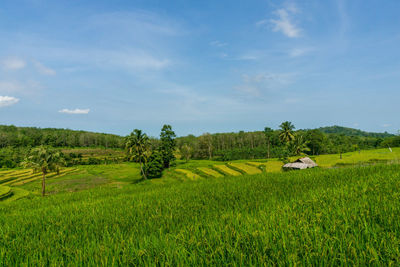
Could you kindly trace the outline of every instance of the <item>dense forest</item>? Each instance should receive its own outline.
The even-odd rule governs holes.
[[[200,136],[190,135],[176,138],[176,151],[184,159],[209,159],[225,161],[240,159],[269,158],[285,158],[289,156],[303,154],[314,155],[338,153],[386,147],[400,147],[400,136],[393,135],[388,133],[371,133],[345,127],[335,126],[316,129],[295,130],[294,125],[289,122],[285,122],[276,130],[266,127],[263,131],[228,133],[218,133],[212,134],[206,133]],[[43,145],[58,148],[87,148],[91,147],[125,149],[127,137],[109,134],[62,129],[4,126],[0,126],[0,167],[16,167],[24,158],[31,148]],[[160,139],[148,138],[154,151],[161,144]],[[80,157],[71,153],[70,157],[80,164],[83,162],[74,158]],[[91,159],[93,163],[102,163],[98,160]]]
[[[385,138],[394,136],[395,135],[386,132],[382,133],[367,132],[357,129],[350,128],[346,127],[338,126],[334,125],[336,126],[322,127],[317,129],[321,131],[321,132],[329,134],[339,134],[349,136],[371,137],[381,138]]]
[[[98,133],[83,131],[77,131],[65,129],[61,129],[47,128],[43,129],[31,127],[21,127],[0,125],[0,148],[9,147],[34,147],[44,145],[54,147],[94,147],[117,148],[123,148],[125,144],[124,138],[117,135]]]
[[[369,149],[400,146],[400,137],[387,133],[371,133],[349,128],[337,126],[327,127],[316,129],[310,129],[294,131],[295,127],[291,125],[293,133],[293,139],[287,142],[280,137],[282,133],[283,129],[273,130],[267,127],[268,131],[245,132],[241,131],[237,133],[220,133],[212,134],[206,133],[198,137],[191,135],[177,138],[177,146],[185,151],[189,147],[191,151],[191,157],[195,159],[210,159],[227,161],[228,160],[263,158],[284,158],[291,155],[295,155],[299,152],[311,155],[338,153]]]

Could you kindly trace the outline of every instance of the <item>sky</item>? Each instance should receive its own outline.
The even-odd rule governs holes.
[[[400,127],[400,1],[396,0],[321,0],[283,1],[261,0],[238,1],[234,0],[171,1],[135,0],[0,0],[0,124],[24,126],[66,128],[127,135],[137,127],[152,136],[158,136],[163,124],[170,124],[178,135],[261,130],[266,126],[277,128],[282,121],[290,121],[299,129],[338,125],[370,131],[396,133]]]

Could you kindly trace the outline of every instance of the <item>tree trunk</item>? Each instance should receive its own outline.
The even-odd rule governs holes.
[[[268,140],[268,143],[267,154],[268,152],[267,157],[269,160],[270,156],[270,143]]]
[[[42,182],[42,195],[44,198],[45,194],[45,174],[43,171]]]

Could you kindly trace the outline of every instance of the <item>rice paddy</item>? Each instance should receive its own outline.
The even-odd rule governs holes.
[[[221,177],[225,176],[220,173],[210,168],[204,167],[199,167],[198,170],[199,170],[206,175],[209,176],[217,178],[220,177]]]
[[[229,163],[229,165],[227,165],[240,170],[247,174],[260,174],[262,172],[259,168],[252,166],[249,165],[244,163]]]
[[[148,182],[137,184],[127,183],[124,187],[100,186],[85,190],[52,195],[44,198],[38,197],[25,198],[0,206],[0,220],[0,265],[9,266],[34,265],[72,266],[125,265],[172,265],[177,266],[220,265],[305,265],[310,266],[371,265],[392,266],[397,265],[400,259],[400,225],[398,219],[400,212],[400,165],[378,165],[377,166],[331,169],[316,169],[285,173],[263,173],[256,175],[246,175],[164,184]],[[137,166],[123,165],[119,166],[99,166],[95,169],[86,169],[86,175],[95,172],[106,177],[114,168],[118,174],[128,167],[136,170]],[[120,179],[127,182],[132,178],[125,177]],[[58,179],[49,179],[49,183],[54,183]]]
[[[225,165],[214,165],[214,169],[215,168],[219,170],[225,174],[225,175],[232,176],[239,176],[243,174]]]
[[[201,178],[199,177],[201,176],[197,174],[190,171],[186,169],[175,169],[175,171],[185,174],[187,178],[194,180]]]
[[[0,200],[2,200],[12,195],[12,192],[10,187],[6,186],[0,186]]]

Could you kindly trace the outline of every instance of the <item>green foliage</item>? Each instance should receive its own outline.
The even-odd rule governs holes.
[[[290,144],[291,148],[292,151],[294,155],[298,156],[305,152],[309,152],[310,150],[311,149],[307,146],[309,143],[309,141],[305,140],[304,136],[300,134],[296,134],[294,137],[294,138]]]
[[[30,127],[20,127],[0,125],[0,148],[7,147],[34,147],[44,145],[44,146],[61,147],[99,147],[101,146],[107,148],[123,148],[124,142],[123,137],[116,135],[99,133],[95,133],[83,131],[76,131],[64,129],[57,129],[47,128],[43,129]]]
[[[164,125],[162,128],[160,136],[160,146],[159,150],[160,150],[163,162],[164,168],[169,168],[172,161],[176,160],[175,159],[174,153],[176,145],[175,141],[175,137],[176,137],[175,133],[170,125]]]
[[[183,144],[179,149],[180,154],[183,159],[187,162],[189,161],[192,155],[193,151],[192,147],[191,147],[187,144]]]
[[[147,178],[161,178],[164,167],[163,163],[164,164],[162,156],[160,152],[158,151],[153,151],[152,153],[147,160],[147,161],[144,165],[143,169],[145,174]]]
[[[149,155],[149,148],[150,142],[148,136],[140,130],[138,129],[134,129],[134,130],[126,139],[126,146],[127,154],[128,158],[137,162],[139,162],[142,174],[144,179],[146,179],[146,175],[143,169],[143,163],[145,163],[146,162]]]
[[[270,127],[265,127],[264,130],[264,134],[266,139],[267,147],[267,158],[270,158],[270,152],[271,140],[273,137],[274,132],[273,129],[269,128]]]
[[[377,133],[361,131],[361,130],[338,126],[334,126],[326,127],[322,127],[318,129],[320,131],[324,133],[331,134],[339,134],[347,136],[370,137],[381,138],[393,137],[393,134],[390,134],[386,132],[384,133]]]
[[[63,155],[61,151],[49,147],[41,146],[31,150],[28,156],[23,163],[24,167],[32,168],[36,172],[41,172],[43,176],[42,183],[42,195],[45,196],[45,180],[46,174],[52,171],[59,173],[61,167],[65,166],[65,160]]]
[[[287,121],[284,121],[280,126],[281,129],[280,130],[279,137],[282,143],[287,144],[288,144],[295,139],[295,137],[293,133],[293,131],[295,128],[295,127],[291,122]]]

